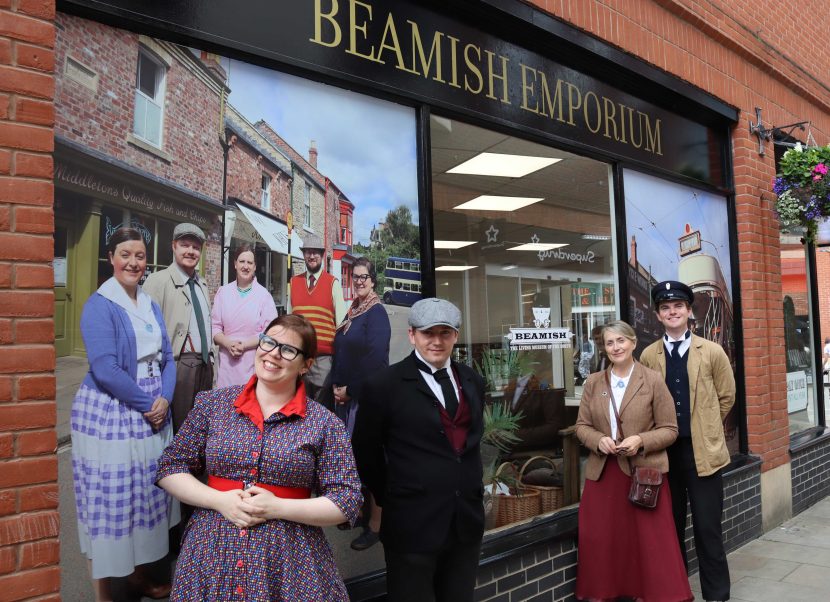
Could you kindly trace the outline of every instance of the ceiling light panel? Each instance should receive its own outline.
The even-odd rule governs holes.
[[[434,249],[445,249],[454,250],[469,246],[475,244],[475,241],[442,240],[434,240]]]
[[[513,211],[544,200],[545,198],[483,195],[454,207],[456,209],[490,211]]]
[[[520,178],[561,161],[561,159],[544,157],[483,152],[478,155],[447,171],[447,173],[454,174],[475,175]]]
[[[506,249],[508,251],[532,251],[536,252],[541,251],[546,251],[567,246],[569,245],[565,243],[528,243]]]
[[[443,266],[437,266],[434,271],[457,272],[466,271],[479,267],[475,265],[466,266],[468,265],[445,265]]]

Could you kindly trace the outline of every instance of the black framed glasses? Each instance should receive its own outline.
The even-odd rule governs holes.
[[[300,355],[305,353],[300,349],[291,345],[279,342],[275,339],[263,333],[260,333],[258,347],[265,352],[270,352],[278,348],[280,356],[284,359],[291,361]]]
[[[354,281],[361,282],[361,283],[365,282],[370,279],[370,275],[368,274],[362,274],[358,275],[353,275],[352,277]]]

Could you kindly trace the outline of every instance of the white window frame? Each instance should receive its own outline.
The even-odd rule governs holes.
[[[133,135],[140,140],[157,148],[162,148],[164,127],[164,100],[166,88],[167,65],[151,51],[140,45],[136,64],[135,99],[133,126]],[[152,140],[138,132],[136,120],[139,102],[147,102],[159,109],[158,140]],[[140,64],[142,56],[150,61],[158,67],[158,74],[156,84],[155,97],[151,97],[140,90],[138,85]],[[145,125],[146,123],[146,112],[145,114]],[[144,129],[146,134],[146,124]]]
[[[311,184],[305,181],[304,206],[304,212],[303,223],[305,228],[310,229],[312,224],[311,223]]]
[[[271,197],[270,192],[272,179],[271,176],[263,172],[261,182],[262,182],[260,203],[262,210],[270,211],[271,203]]]

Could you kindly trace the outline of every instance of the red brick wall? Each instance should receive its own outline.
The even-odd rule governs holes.
[[[58,535],[55,379],[54,374],[52,261],[53,203],[52,163],[54,107],[54,3],[49,0],[0,0],[0,599],[59,601]]]
[[[780,125],[811,119],[813,135],[819,144],[827,144],[830,130],[830,98],[826,86],[826,66],[830,60],[830,49],[820,42],[830,30],[830,15],[823,0],[808,0],[799,4],[796,12],[783,3],[740,1],[727,2],[700,0],[655,0],[651,2],[628,0],[534,0],[529,2],[569,23],[599,37],[703,89],[741,110],[740,119],[732,134],[735,181],[744,347],[753,351],[744,357],[749,449],[762,457],[764,471],[788,462],[788,430],[778,222],[772,211],[774,200],[770,185],[775,172],[771,147],[764,158],[757,153],[758,140],[748,133],[748,123],[755,120],[754,107],[762,107],[764,123]]]
[[[135,100],[135,82],[139,43],[138,34],[62,13],[56,17],[60,29],[56,51],[56,69],[64,70],[68,54],[98,74],[97,93],[66,76],[57,78],[57,111],[55,129],[57,134],[218,201],[222,199],[223,153],[219,140],[220,102],[218,91],[209,87],[174,57],[166,79],[162,148],[172,159],[167,161],[128,142],[127,137],[132,132]]]
[[[271,176],[271,213],[280,219],[285,220],[290,209],[290,176],[273,166],[268,160],[264,159],[257,162],[258,152],[237,138],[235,142],[229,151],[228,162],[227,193],[229,197],[236,197],[253,206],[260,208],[261,190],[261,179],[263,172]]]

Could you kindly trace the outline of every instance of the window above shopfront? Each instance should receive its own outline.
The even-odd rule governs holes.
[[[143,47],[139,49],[136,76],[136,84],[134,126],[133,132],[135,136],[159,148],[162,146],[164,94],[166,75],[166,67],[153,53]]]

